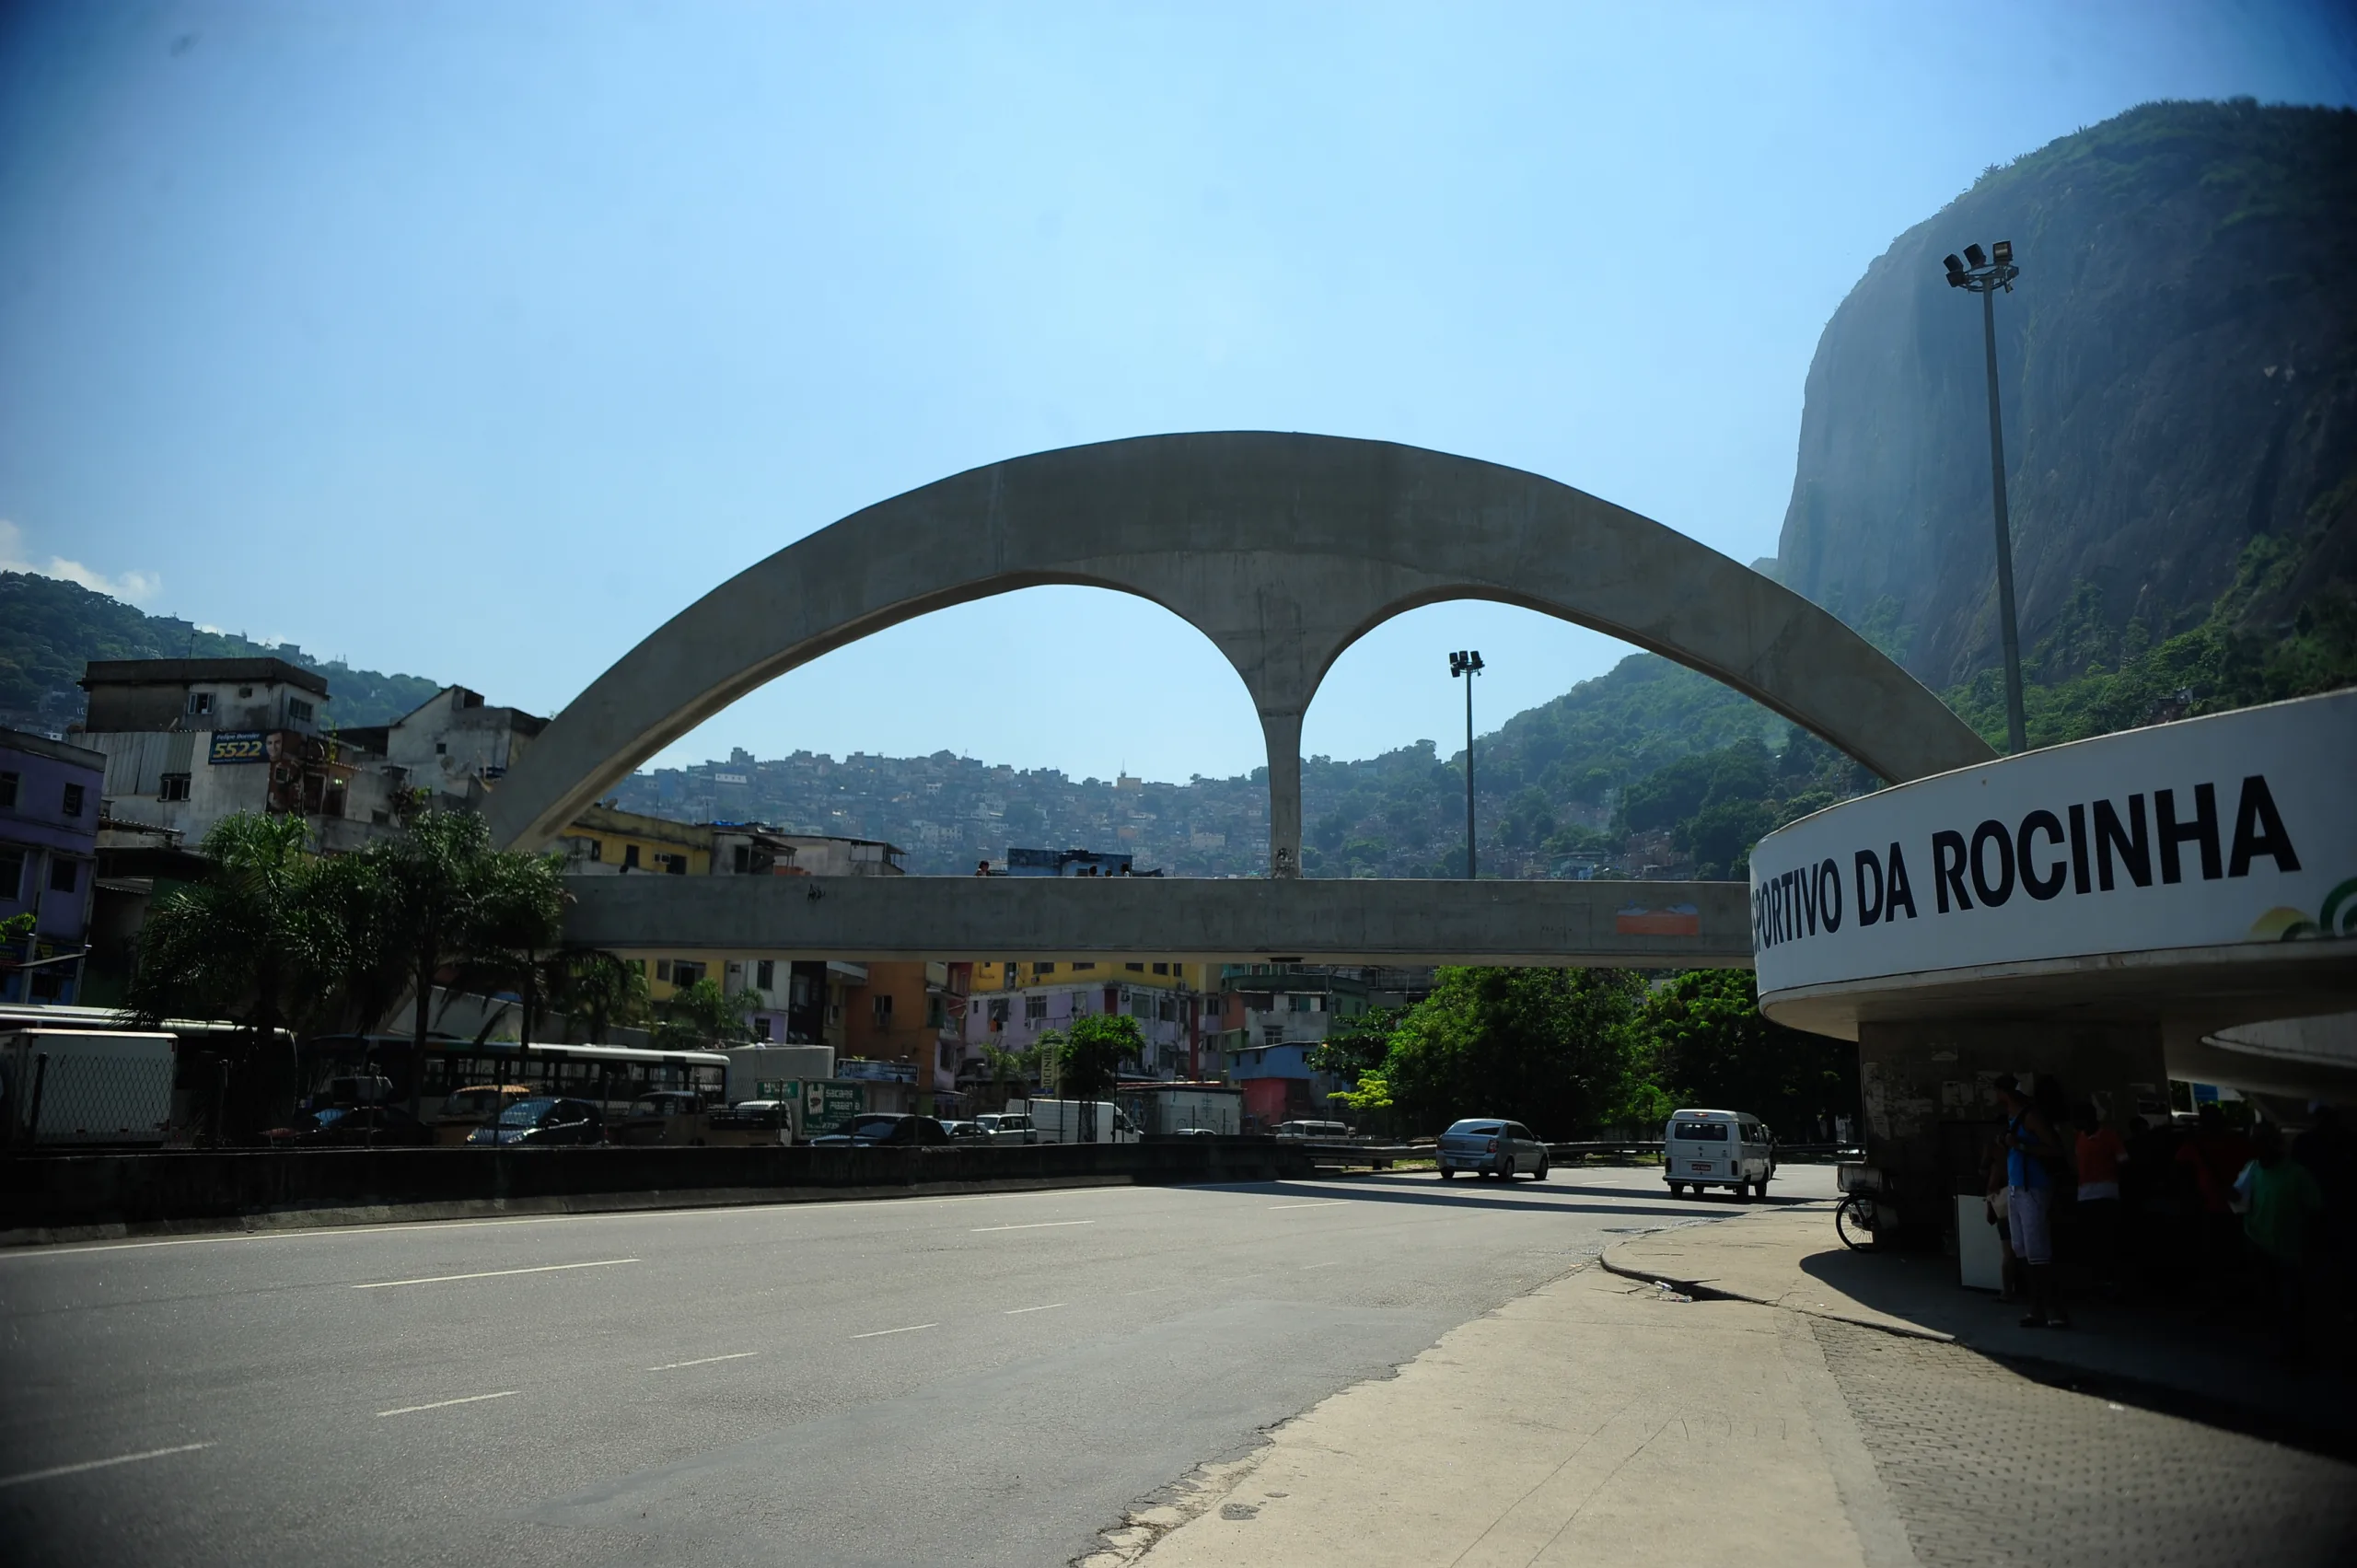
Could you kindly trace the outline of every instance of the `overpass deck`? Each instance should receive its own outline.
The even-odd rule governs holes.
[[[790,877],[610,876],[568,877],[567,940],[610,949],[737,949],[797,958],[1027,959],[1096,954],[1200,961],[1531,964],[1636,968],[1751,967],[1749,890],[1740,882],[947,877]]]

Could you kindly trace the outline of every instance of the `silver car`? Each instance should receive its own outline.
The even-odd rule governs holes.
[[[1508,1179],[1519,1172],[1545,1181],[1549,1175],[1548,1146],[1520,1123],[1500,1119],[1475,1118],[1457,1121],[1438,1138],[1436,1162],[1441,1179],[1451,1179],[1460,1171],[1474,1171],[1483,1178]]]

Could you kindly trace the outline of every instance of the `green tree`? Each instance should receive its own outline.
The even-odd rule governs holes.
[[[1632,975],[1610,970],[1450,967],[1437,970],[1434,992],[1401,1017],[1379,1076],[1411,1129],[1436,1132],[1459,1116],[1493,1114],[1523,1121],[1544,1136],[1560,1139],[1604,1123],[1626,1100],[1631,1073],[1629,1026],[1642,988]]]
[[[749,1016],[761,1003],[760,993],[750,991],[729,994],[717,981],[706,977],[679,990],[672,997],[657,1005],[664,1018],[657,1034],[657,1043],[668,1049],[703,1049],[750,1041]]]
[[[549,978],[548,993],[551,1005],[566,1017],[568,1033],[576,1028],[586,1034],[587,1043],[603,1044],[612,1028],[640,1026],[651,1016],[648,989],[643,968],[602,949],[571,948],[557,955]]]
[[[275,1059],[277,1031],[302,1019],[314,998],[331,991],[349,966],[348,933],[339,922],[335,883],[323,862],[309,854],[302,819],[242,813],[222,819],[205,835],[201,851],[207,864],[202,879],[157,901],[140,935],[139,960],[127,992],[125,1011],[134,1020],[151,1025],[171,1016],[228,1019],[244,1026],[228,1063],[237,1080],[239,1121],[262,1112],[291,1083],[292,1063]]]
[[[399,953],[414,1004],[411,1066],[412,1112],[421,1109],[432,988],[445,967],[475,960],[530,939],[548,938],[561,912],[553,862],[493,848],[487,825],[473,813],[427,810],[408,817],[399,836],[370,846],[361,854],[381,903],[381,939],[388,953]]]
[[[1108,1098],[1117,1086],[1120,1063],[1143,1060],[1146,1043],[1137,1020],[1125,1014],[1101,1014],[1075,1019],[1059,1047],[1058,1093],[1062,1098],[1087,1101]]]
[[[1646,1078],[1677,1105],[1738,1109],[1759,1115],[1788,1141],[1810,1141],[1819,1117],[1856,1115],[1859,1102],[1856,1047],[1847,1042],[1793,1029],[1767,1019],[1758,1007],[1755,978],[1749,970],[1699,970],[1678,974],[1647,995],[1634,1025]],[[1675,1105],[1658,1105],[1656,1115],[1664,1118]]]

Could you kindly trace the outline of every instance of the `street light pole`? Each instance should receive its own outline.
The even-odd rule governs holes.
[[[1978,244],[1967,246],[1964,261],[1952,254],[1945,258],[1948,284],[1980,295],[1983,303],[1986,374],[1989,412],[1997,584],[2007,704],[2008,750],[2016,755],[2026,750],[2026,724],[2018,642],[1993,316],[1993,294],[2001,288],[2009,293],[2019,270],[2013,264],[2011,241],[1995,242],[1993,258],[1984,255]]]
[[[1450,656],[1451,678],[1462,677],[1465,680],[1467,744],[1465,774],[1466,778],[1467,851],[1466,877],[1469,881],[1477,878],[1475,834],[1474,754],[1473,706],[1472,702],[1473,678],[1484,668],[1480,654],[1476,650],[1453,652]]]

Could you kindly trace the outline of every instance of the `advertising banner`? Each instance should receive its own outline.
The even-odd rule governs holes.
[[[2071,957],[2285,941],[2347,941],[2357,957],[2357,691],[2106,736],[1897,786],[1822,811],[1763,838],[1751,857],[1753,935],[1760,993]]]
[[[219,731],[212,735],[208,757],[209,765],[259,764],[267,761],[264,735],[261,732],[239,732]]]

